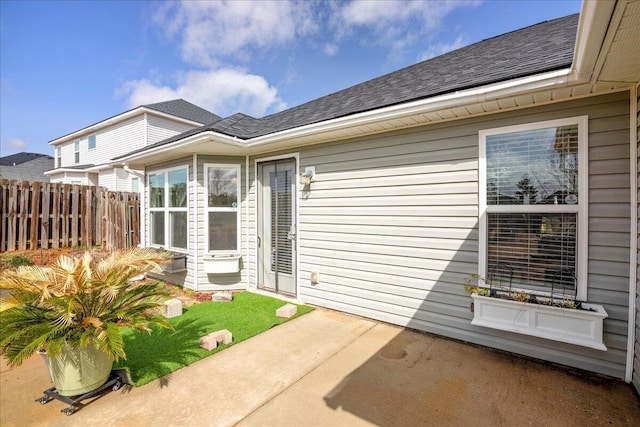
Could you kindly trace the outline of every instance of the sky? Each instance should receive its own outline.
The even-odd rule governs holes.
[[[130,0],[112,1],[0,0],[0,157],[24,151],[54,155],[49,141],[144,104],[182,98],[223,117],[239,112],[259,118],[292,107],[464,46],[533,24],[579,12],[582,2],[557,0],[517,1],[434,1],[383,0],[323,1],[158,1]]]

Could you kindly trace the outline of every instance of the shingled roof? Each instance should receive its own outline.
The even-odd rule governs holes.
[[[221,119],[221,117],[214,114],[183,99],[177,99],[168,101],[151,104],[143,105],[143,107],[161,112],[200,123],[209,124]]]
[[[382,76],[292,108],[258,119],[240,113],[183,133],[131,153],[141,152],[207,131],[213,131],[245,140],[289,129],[385,107],[522,77],[570,67],[572,63],[579,13],[569,16],[547,21],[485,40]]]
[[[37,153],[22,152],[6,156],[4,157],[0,157],[0,166],[15,166],[40,158],[54,159],[50,156],[45,154]]]

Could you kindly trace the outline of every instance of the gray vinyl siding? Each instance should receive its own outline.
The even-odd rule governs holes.
[[[198,155],[197,160],[197,189],[198,193],[197,216],[197,236],[198,268],[197,289],[201,291],[246,289],[248,271],[246,267],[247,261],[246,217],[246,176],[245,157],[221,157]],[[240,222],[239,226],[241,235],[240,252],[243,256],[240,262],[240,272],[235,274],[205,274],[202,258],[208,254],[207,249],[208,230],[206,204],[206,178],[204,168],[204,164],[218,164],[241,165],[241,196],[239,205],[240,209]],[[193,212],[193,204],[189,211]]]
[[[299,279],[301,299],[306,302],[583,369],[623,378],[625,371],[628,308],[630,203],[629,156],[629,92],[613,94],[480,117],[300,149],[300,172],[307,166],[316,166],[317,178],[308,192],[300,194],[299,253],[300,260]],[[470,298],[463,288],[463,280],[478,269],[478,134],[479,130],[581,115],[589,115],[589,228],[588,300],[604,305],[609,315],[604,324],[606,352],[471,325]],[[313,270],[319,272],[320,284],[311,285],[308,277]]]
[[[188,228],[189,232],[186,262],[187,269],[185,272],[169,273],[164,273],[158,276],[167,282],[182,286],[191,289],[195,289],[195,283],[193,275],[194,267],[194,263],[193,248],[199,238],[199,234],[195,230],[194,217],[192,213],[192,207],[195,206],[195,196],[193,176],[193,161],[191,156],[179,158],[175,160],[147,167],[145,174],[145,208],[144,217],[145,234],[147,241],[143,242],[144,246],[150,246],[150,237],[148,207],[149,207],[148,176],[155,171],[182,166],[188,166],[188,172],[189,187],[188,194]]]
[[[636,307],[635,330],[635,338],[632,381],[637,391],[640,392],[640,250],[638,250],[636,256],[637,265],[636,274]],[[637,153],[640,153],[640,96],[638,96],[636,101],[637,103],[637,120],[636,139]],[[638,212],[640,212],[640,192],[638,192]],[[640,173],[636,177],[636,183],[640,183]],[[637,171],[640,171],[640,156],[637,165]],[[636,236],[639,243],[640,241],[640,233]],[[640,230],[640,221],[638,224],[638,230]],[[638,246],[640,249],[640,244]]]

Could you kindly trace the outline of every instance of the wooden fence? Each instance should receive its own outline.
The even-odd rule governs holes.
[[[85,246],[83,247],[100,246],[108,250],[112,250],[136,246],[139,242],[140,216],[138,193],[118,192],[111,192],[101,187],[41,182],[31,182],[0,179],[0,252],[10,251]]]

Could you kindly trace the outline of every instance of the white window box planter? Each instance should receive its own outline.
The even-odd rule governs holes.
[[[557,307],[471,294],[474,301],[474,317],[471,324],[486,327],[528,335],[592,348],[607,351],[602,339],[603,333],[603,321],[608,315],[602,306],[583,303],[582,306],[593,311]]]
[[[236,273],[240,272],[239,263],[241,256],[239,255],[220,255],[216,256],[208,256],[203,258],[204,268],[204,272],[208,274],[227,274]]]

